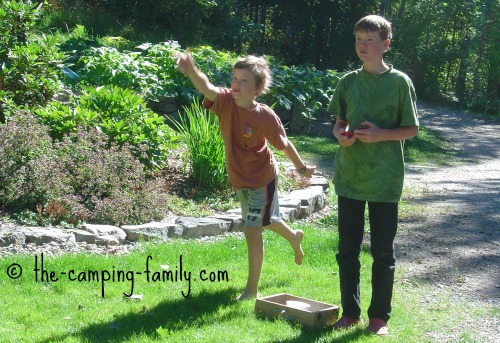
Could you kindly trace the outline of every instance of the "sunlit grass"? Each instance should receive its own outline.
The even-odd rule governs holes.
[[[406,163],[443,165],[450,162],[452,160],[456,160],[456,154],[449,148],[449,144],[437,133],[425,127],[421,126],[417,136],[405,141],[405,159]]]
[[[41,280],[35,281],[35,256],[13,256],[0,258],[0,283],[2,290],[0,301],[0,338],[2,342],[153,342],[157,341],[180,342],[353,342],[379,342],[378,338],[367,335],[364,330],[365,326],[343,332],[329,330],[307,331],[296,323],[255,316],[253,300],[238,302],[233,300],[245,286],[247,270],[246,244],[242,234],[225,237],[210,243],[202,243],[192,240],[175,240],[163,244],[144,243],[140,249],[123,256],[98,256],[89,254],[67,255],[56,257],[44,256],[44,270],[55,273],[56,281]],[[326,220],[314,223],[296,222],[291,226],[303,229],[306,234],[303,245],[306,256],[302,266],[294,265],[292,249],[281,237],[267,230],[264,235],[265,257],[260,286],[260,296],[288,293],[336,305],[340,302],[337,267],[335,257],[337,242],[336,227]],[[471,319],[457,314],[467,308],[468,317],[497,316],[492,309],[453,301],[444,293],[434,298],[424,285],[407,282],[398,268],[395,286],[393,317],[390,323],[391,334],[383,342],[433,342],[433,335],[450,333]],[[61,272],[72,270],[76,273],[92,271],[134,271],[134,295],[142,295],[142,299],[132,300],[124,298],[123,293],[130,293],[132,282],[127,280],[91,281],[69,281]],[[366,312],[370,296],[371,258],[365,246],[361,258],[361,286],[363,317],[366,326]],[[175,280],[153,281],[154,273],[162,271],[162,264],[179,277]],[[4,273],[13,262],[24,268],[22,276],[14,281]],[[459,330],[461,337],[473,337],[470,327]],[[149,263],[150,281],[146,276],[146,263]],[[39,269],[41,261],[38,255]]]

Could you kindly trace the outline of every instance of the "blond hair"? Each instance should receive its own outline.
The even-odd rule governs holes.
[[[268,92],[270,88],[272,81],[272,75],[271,71],[267,62],[263,57],[259,57],[251,55],[239,58],[233,65],[233,69],[247,69],[251,71],[255,78],[256,84],[256,88],[261,90],[259,94],[264,94]]]

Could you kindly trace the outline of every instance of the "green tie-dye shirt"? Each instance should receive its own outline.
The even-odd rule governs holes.
[[[357,129],[363,121],[367,120],[384,129],[391,129],[403,126],[418,126],[418,122],[416,106],[416,96],[412,82],[407,75],[390,67],[389,71],[379,74],[370,74],[361,69],[350,72],[341,79],[338,84],[328,110],[338,118],[349,122],[349,131]],[[404,174],[404,160],[403,153],[404,141],[385,141],[374,143],[365,143],[358,140],[349,147],[340,147],[336,156],[334,171],[334,186],[337,194],[352,199],[377,202],[399,202],[402,193]]]

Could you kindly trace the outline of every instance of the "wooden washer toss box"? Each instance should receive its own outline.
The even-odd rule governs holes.
[[[308,299],[284,293],[273,295],[256,299],[255,308],[256,313],[264,316],[289,320],[293,320],[298,322],[308,329],[321,329],[332,325],[337,320],[339,312],[339,307],[337,306]]]

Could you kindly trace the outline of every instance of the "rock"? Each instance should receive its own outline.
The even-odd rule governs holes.
[[[184,230],[183,233],[183,237],[192,238],[198,238],[204,236],[210,236],[219,235],[223,233],[228,232],[230,225],[226,220],[222,220],[220,219],[207,217],[207,218],[180,217],[179,217],[176,221],[176,223],[182,226]]]
[[[324,208],[326,201],[326,197],[323,191],[323,186],[310,186],[303,189],[293,191],[290,193],[284,196],[282,200],[280,198],[280,205],[283,204],[283,206],[297,208],[297,203],[299,202],[298,214],[297,218],[301,219],[305,218],[310,215],[314,212]]]
[[[176,224],[160,222],[152,222],[147,224],[137,225],[125,225],[121,227],[127,235],[127,240],[131,242],[136,242],[142,240],[148,241],[152,239],[157,239],[165,241],[172,237],[181,237],[183,232],[182,226]]]
[[[84,242],[90,244],[95,244],[96,242],[96,237],[94,233],[88,231],[76,229],[72,229],[74,230],[71,230],[75,236],[75,241],[78,242]]]
[[[124,230],[120,229],[119,227],[108,225],[83,224],[83,230],[93,233],[96,237],[96,244],[101,245],[110,245],[123,244],[127,236]]]
[[[29,244],[32,243],[36,245],[41,245],[46,243],[55,242],[60,243],[75,242],[75,236],[71,232],[67,232],[61,229],[55,228],[31,228],[24,230],[25,242]]]
[[[311,178],[309,184],[311,186],[321,186],[325,192],[328,192],[329,190],[329,183],[327,178],[321,173],[315,173]]]
[[[228,212],[221,214],[217,214],[210,217],[213,218],[227,221],[230,225],[228,232],[243,232],[244,230],[244,224],[243,220],[241,216],[241,210],[240,208],[238,212]]]
[[[153,222],[140,225],[125,225],[121,227],[106,225],[84,224],[81,229],[72,229],[68,230],[50,227],[24,227],[0,221],[0,256],[22,253],[37,254],[43,252],[50,254],[61,254],[65,252],[72,252],[87,251],[99,254],[116,254],[127,253],[134,242],[140,241],[141,237],[146,241],[157,239],[165,241],[170,238],[180,237],[210,240],[216,236],[233,233],[237,234],[244,231],[244,223],[241,216],[241,209],[237,208],[205,218],[183,217],[174,216],[161,222]],[[304,218],[311,214],[324,208],[326,204],[325,192],[329,189],[328,181],[321,173],[316,172],[311,179],[309,187],[280,196],[280,209],[282,217],[286,222]]]
[[[20,231],[14,231],[14,229],[12,229],[12,231],[8,230],[4,230],[0,231],[0,247],[6,247],[12,244],[21,244],[25,242],[26,238],[24,232]]]
[[[299,210],[300,206],[297,208],[293,207],[281,206],[281,203],[280,206],[280,211],[282,219],[285,221],[291,222],[297,219],[298,217]]]

